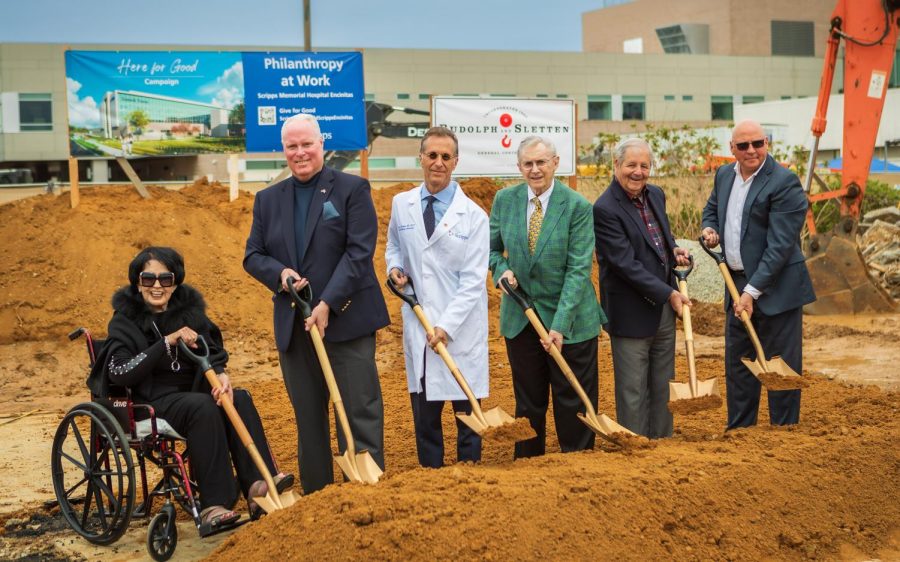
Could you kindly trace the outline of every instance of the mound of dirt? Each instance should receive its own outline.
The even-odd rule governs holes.
[[[780,429],[765,424],[766,398],[762,399],[760,427],[724,433],[724,408],[675,416],[676,435],[646,448],[621,448],[598,438],[595,451],[561,455],[548,416],[548,456],[512,462],[512,445],[485,439],[483,462],[433,470],[418,468],[403,362],[399,300],[383,288],[394,323],[377,334],[377,358],[385,405],[386,474],[377,486],[337,484],[234,532],[211,556],[216,560],[325,559],[345,558],[388,559],[676,559],[693,560],[900,559],[900,395],[873,387],[846,386],[806,372],[811,386],[804,390],[801,424]],[[84,353],[63,340],[73,326],[86,325],[103,335],[110,312],[109,297],[126,279],[126,265],[144,245],[173,245],[185,255],[188,281],[206,294],[210,315],[224,330],[233,381],[252,390],[281,470],[296,470],[296,436],[293,414],[280,377],[272,335],[270,294],[240,266],[254,198],[246,192],[230,203],[224,186],[199,182],[178,192],[151,186],[152,200],[144,201],[130,186],[83,189],[79,208],[71,211],[67,197],[40,196],[0,207],[0,235],[10,242],[0,257],[0,349],[0,392],[6,409],[43,407],[45,403],[73,405],[83,393]],[[489,289],[491,394],[482,407],[515,411],[507,356],[498,328],[499,294],[493,287]],[[413,185],[404,184],[372,191],[380,225],[375,271],[384,280],[384,246],[392,196]],[[600,385],[599,413],[615,415],[609,338],[602,336],[599,345]],[[695,332],[720,336],[725,317],[719,306],[696,303],[692,309]],[[462,183],[466,192],[488,210],[498,187],[491,181],[478,179]],[[724,393],[722,356],[700,356],[697,371],[717,378]],[[455,462],[455,424],[451,412],[444,411],[445,462]],[[21,482],[5,476],[22,472],[20,463],[4,460],[0,468],[6,482]],[[680,345],[675,363],[679,382],[685,382],[688,371]],[[179,535],[179,553],[184,549],[197,537]],[[89,558],[109,557],[102,549]],[[87,546],[76,538],[73,549]]]

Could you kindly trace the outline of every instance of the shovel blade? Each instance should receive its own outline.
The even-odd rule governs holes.
[[[340,468],[351,482],[359,482],[373,484],[377,483],[383,472],[371,456],[368,451],[362,451],[352,456],[346,450],[343,455],[336,456],[335,459]]]
[[[744,364],[761,382],[769,391],[793,390],[800,389],[808,386],[809,384],[805,379],[798,374],[778,356],[774,356],[766,362],[769,371],[763,371],[758,362],[745,358],[741,360]]]
[[[485,423],[482,423],[475,414],[456,413],[456,417],[480,436],[484,436],[491,428],[498,428],[504,425],[514,423],[515,419],[500,408],[496,407],[489,410],[482,411]]]
[[[262,496],[253,498],[254,501],[268,514],[283,508],[287,508],[297,502],[299,498],[291,489],[280,494],[279,493],[278,499],[281,504],[280,508],[270,496]]]
[[[599,436],[606,438],[615,433],[622,433],[630,435],[637,435],[630,430],[619,424],[604,414],[599,414],[593,418],[580,413],[576,416]]]
[[[690,383],[685,383],[669,381],[670,396],[669,401],[683,400],[708,396],[720,396],[717,379],[713,378],[714,379],[700,380],[697,381],[698,392],[695,396],[691,390]]]

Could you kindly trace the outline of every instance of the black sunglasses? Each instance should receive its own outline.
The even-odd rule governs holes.
[[[160,287],[172,287],[175,283],[175,274],[171,272],[165,272],[158,275],[148,272],[141,272],[139,276],[141,287],[153,287],[158,279]]]
[[[439,158],[443,160],[444,162],[448,162],[457,156],[446,153],[431,152],[421,154],[432,161],[436,160]]]
[[[734,143],[735,148],[740,151],[746,151],[752,145],[753,148],[757,149],[761,148],[765,145],[766,139],[759,139],[757,140]]]

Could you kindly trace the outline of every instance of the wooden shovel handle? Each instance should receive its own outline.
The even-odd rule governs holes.
[[[345,437],[346,449],[355,464],[355,445],[347,416],[343,404],[333,371],[328,357],[324,343],[316,325],[313,325],[309,331],[329,392],[331,399],[336,411],[336,415],[340,424]]]
[[[259,472],[267,484],[268,490],[267,495],[279,509],[284,508],[278,496],[274,480],[259,452],[252,438],[229,397],[224,393],[219,395],[221,404],[244,446],[245,446]],[[221,389],[222,385],[213,369],[210,368],[204,371],[205,378],[214,389]]]
[[[587,410],[587,417],[592,420],[596,421],[596,410],[559,350],[555,345],[551,344],[549,352],[560,368],[564,375],[585,405]],[[541,340],[549,340],[549,334],[536,314],[533,308],[529,308],[523,309],[526,316],[539,336]]]
[[[487,426],[487,424],[480,406],[469,385],[447,350],[443,342],[439,342],[434,349],[442,358],[470,402],[473,409],[473,413],[478,421]],[[429,338],[433,337],[434,333],[434,329],[425,315],[424,310],[417,302],[412,308]]]
[[[764,373],[769,371],[763,350],[754,328],[746,311],[741,311],[741,319],[756,351],[758,364]],[[739,302],[740,296],[738,292],[726,263],[719,261],[718,265],[730,294],[734,303]]]
[[[691,393],[693,397],[697,397],[699,393],[696,371],[691,314],[690,307],[684,305],[682,308],[682,324],[685,336],[685,342],[689,371],[689,381]],[[679,278],[679,290],[685,298],[689,298],[687,284],[685,278]]]

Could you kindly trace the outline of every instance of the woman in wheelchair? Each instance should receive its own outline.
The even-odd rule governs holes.
[[[220,393],[227,393],[248,429],[274,479],[279,493],[293,486],[293,476],[277,472],[259,415],[247,390],[233,388],[225,369],[227,357],[220,330],[206,315],[204,299],[198,290],[183,283],[185,271],[183,258],[175,249],[164,247],[148,247],[137,254],[128,267],[129,284],[116,291],[112,298],[114,313],[109,323],[105,357],[105,371],[109,384],[131,388],[133,399],[152,405],[157,416],[166,420],[187,442],[194,474],[201,492],[201,521],[210,533],[235,525],[241,516],[232,510],[237,498],[236,484],[230,465],[229,454],[234,463],[238,484],[249,505],[252,519],[262,514],[262,510],[252,498],[267,494],[267,486],[222,409],[217,406]],[[200,334],[208,344],[210,361],[222,384],[220,391],[213,391],[196,366],[178,357],[178,341],[194,348]]]

